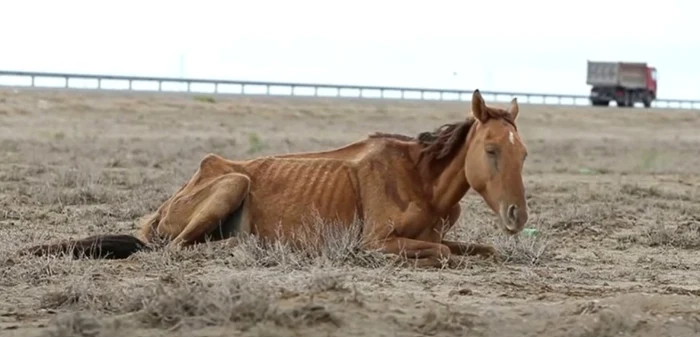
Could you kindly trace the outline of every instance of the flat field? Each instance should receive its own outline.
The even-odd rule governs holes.
[[[466,117],[470,102],[405,101],[234,96],[210,99],[192,95],[55,91],[2,89],[0,99],[0,336],[413,336],[693,336],[700,332],[700,111],[521,105],[518,127],[531,153],[525,167],[525,180],[534,236],[507,237],[494,228],[494,218],[479,197],[470,192],[463,200],[463,214],[452,237],[494,244],[507,259],[502,263],[471,257],[458,267],[430,270],[395,267],[376,254],[356,252],[349,236],[340,236],[316,255],[305,256],[278,245],[264,250],[252,241],[236,247],[204,245],[188,250],[164,250],[137,254],[124,261],[105,261],[18,257],[14,251],[30,244],[102,233],[134,233],[138,218],[152,211],[191,176],[206,153],[216,153],[232,159],[280,153],[326,149],[352,142],[376,130],[414,135]]]

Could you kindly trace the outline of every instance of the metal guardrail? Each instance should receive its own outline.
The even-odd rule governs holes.
[[[322,97],[352,97],[367,98],[461,100],[469,100],[473,91],[446,89],[372,86],[333,84],[298,83],[278,82],[248,81],[188,78],[131,76],[59,73],[17,71],[0,71],[0,86],[12,86],[49,87],[73,89],[122,90],[201,93],[225,94],[257,94],[245,90],[251,87],[263,88],[258,94],[269,95],[315,96]],[[518,97],[519,101],[528,103],[541,104],[572,105],[591,105],[587,95],[539,93],[481,91],[483,95],[495,101],[508,101],[514,97]],[[662,99],[657,99],[652,103],[652,107],[661,108],[700,109],[700,100]],[[104,82],[125,82],[126,86],[121,88],[107,88]],[[140,82],[148,82],[158,84],[154,87],[138,89],[134,85]],[[49,85],[38,83],[41,78],[46,79],[61,80],[58,85]],[[91,86],[78,86],[72,85],[77,81],[91,81],[96,83]],[[272,93],[273,88],[286,88],[290,89],[288,93]],[[165,84],[180,84],[185,86],[177,90],[167,88]],[[192,90],[199,85],[209,86],[210,90]],[[342,91],[354,91],[358,92],[353,95],[343,95]],[[222,90],[228,86],[233,86],[238,90],[228,91]],[[6,82],[7,78],[15,78],[11,85]],[[367,92],[378,93],[374,96],[367,96]],[[307,94],[299,94],[303,89],[307,89]],[[330,94],[323,94],[327,91],[335,91]]]

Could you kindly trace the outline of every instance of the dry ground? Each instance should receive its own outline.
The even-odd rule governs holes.
[[[531,223],[539,232],[533,237],[507,238],[494,229],[493,217],[475,194],[465,196],[463,216],[454,235],[462,239],[494,242],[508,260],[501,264],[474,258],[453,269],[423,270],[394,268],[379,255],[357,253],[346,235],[313,256],[304,256],[279,246],[263,249],[252,241],[234,249],[204,246],[190,250],[140,253],[128,260],[103,262],[62,258],[19,258],[13,253],[21,247],[42,241],[112,232],[133,232],[138,217],[154,209],[192,175],[200,159],[210,151],[231,158],[336,147],[376,130],[414,134],[465,117],[467,102],[408,102],[256,97],[203,98],[194,96],[7,90],[0,92],[0,334],[4,336],[152,336],[163,335],[208,336],[238,335],[245,336],[419,336],[688,336],[700,333],[700,146],[700,113],[687,111],[521,105],[519,124],[530,153],[525,172]]]

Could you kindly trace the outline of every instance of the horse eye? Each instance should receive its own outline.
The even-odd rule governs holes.
[[[497,150],[493,148],[487,148],[486,151],[487,154],[493,156],[495,156],[497,154]]]

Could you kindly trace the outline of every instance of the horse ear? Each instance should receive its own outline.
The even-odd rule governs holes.
[[[519,108],[517,101],[517,97],[516,97],[511,100],[510,108],[509,106],[508,111],[509,112],[513,120],[516,120],[517,116],[518,116]]]
[[[487,121],[489,117],[489,114],[484,100],[479,90],[477,89],[473,92],[472,101],[472,108],[471,108],[473,116],[478,120],[483,123]]]

